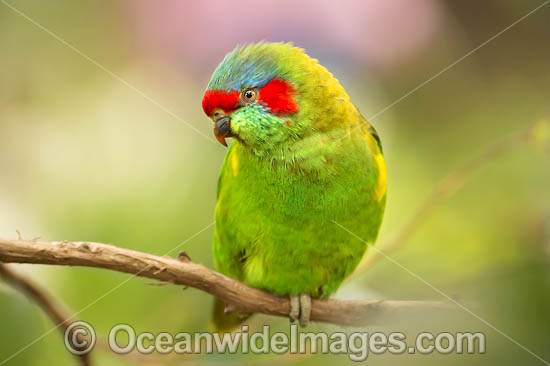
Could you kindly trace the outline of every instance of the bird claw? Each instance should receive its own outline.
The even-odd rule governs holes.
[[[301,294],[297,295],[289,295],[290,305],[290,310],[289,317],[291,322],[298,320],[301,327],[305,327],[309,324],[311,311],[311,298],[309,294]]]
[[[293,322],[297,320],[299,316],[300,312],[300,305],[299,296],[297,295],[290,295],[290,310],[289,317],[291,322]]]
[[[311,298],[309,294],[300,294],[300,310],[301,308],[299,323],[301,327],[304,327],[308,325],[310,320],[311,310]]]

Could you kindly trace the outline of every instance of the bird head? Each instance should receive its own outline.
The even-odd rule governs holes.
[[[214,121],[214,133],[218,141],[227,147],[225,138],[231,137],[259,152],[266,151],[281,145],[290,140],[299,139],[313,129],[316,121],[327,120],[321,116],[330,108],[327,102],[339,96],[349,100],[348,96],[335,78],[314,59],[310,58],[303,50],[288,43],[261,43],[238,47],[228,54],[216,69],[209,83],[202,101],[203,111]]]

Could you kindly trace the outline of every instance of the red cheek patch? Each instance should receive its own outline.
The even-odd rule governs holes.
[[[258,101],[262,104],[269,108],[271,113],[279,115],[284,115],[298,112],[298,106],[292,97],[297,93],[290,83],[280,79],[274,79],[262,87],[259,92]]]
[[[202,102],[202,106],[205,113],[210,117],[213,113],[214,109],[222,109],[224,112],[229,113],[234,110],[237,106],[239,101],[240,95],[239,91],[234,91],[230,92],[215,90],[207,90],[204,95]]]

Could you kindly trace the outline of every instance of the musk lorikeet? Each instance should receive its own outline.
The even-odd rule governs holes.
[[[237,48],[228,54],[215,70],[202,101],[203,110],[214,122],[214,134],[226,146],[225,137],[233,138],[219,177],[215,215],[214,258],[218,270],[249,285],[282,296],[290,296],[291,320],[299,318],[301,326],[308,323],[311,309],[311,298],[327,298],[356,267],[365,252],[367,244],[346,233],[336,223],[342,225],[371,244],[375,241],[381,224],[386,198],[386,170],[379,138],[374,128],[362,117],[337,79],[314,59],[292,44],[263,42]],[[213,317],[219,328],[227,328],[222,304],[218,303]]]

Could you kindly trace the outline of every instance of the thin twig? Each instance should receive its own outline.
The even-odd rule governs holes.
[[[377,246],[384,254],[388,254],[403,246],[412,235],[419,228],[441,203],[459,191],[472,176],[476,172],[484,166],[514,149],[526,143],[529,139],[537,122],[512,134],[488,146],[466,164],[451,172],[434,187],[428,196],[423,202],[395,232],[394,234],[381,241]],[[383,256],[380,252],[371,250],[367,254],[354,273],[348,280],[356,276],[375,265]]]
[[[236,311],[248,313],[260,313],[284,317],[288,316],[290,309],[288,298],[279,297],[251,287],[191,261],[183,261],[167,257],[162,257],[105,244],[89,242],[47,242],[4,239],[0,238],[0,262],[11,263],[27,263],[95,267],[127,273],[178,285],[190,286],[216,296],[231,306]],[[318,299],[312,301],[311,321],[323,322],[349,326],[380,324],[388,316],[393,316],[397,313],[407,313],[429,309],[445,311],[456,308],[447,302],[435,301],[353,300]]]
[[[0,276],[8,282],[19,289],[35,302],[46,314],[51,319],[54,324],[59,325],[58,329],[59,329],[63,337],[65,337],[65,333],[68,327],[72,322],[68,321],[72,318],[65,309],[62,308],[53,298],[48,292],[36,284],[12,270],[6,265],[0,263]],[[91,364],[89,353],[88,353],[75,357],[77,357],[81,365],[90,366]]]

